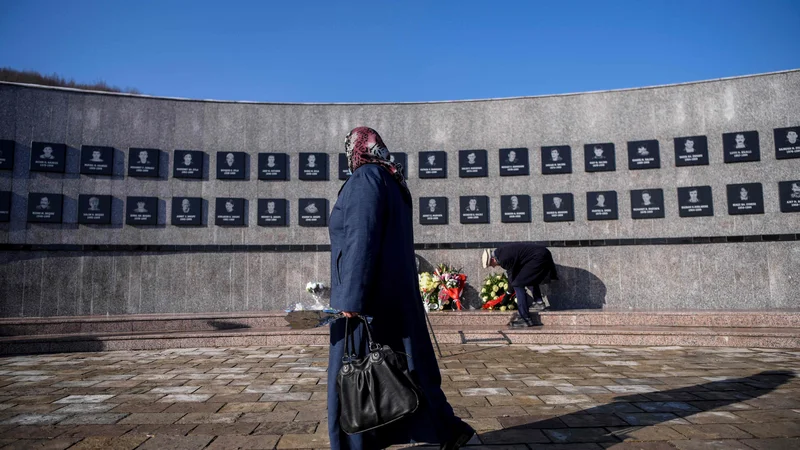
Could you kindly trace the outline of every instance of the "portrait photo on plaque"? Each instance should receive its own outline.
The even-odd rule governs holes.
[[[28,198],[28,202],[27,221],[35,223],[62,223],[62,213],[63,197],[61,194],[39,193],[29,193]]]
[[[203,179],[204,159],[204,152],[196,150],[174,150],[173,171],[173,178],[196,179]]]
[[[745,132],[740,132],[726,133],[722,135],[723,139],[723,143],[724,163],[730,163],[745,162],[760,161],[760,149],[759,136],[757,131],[747,131]]]
[[[98,175],[111,176],[113,172],[113,162],[114,148],[105,146],[93,146],[83,145],[81,149],[81,160],[80,173],[88,175]]]
[[[531,199],[529,195],[505,195],[501,196],[501,223],[529,223],[532,221],[531,212]]]
[[[727,193],[728,209],[729,215],[760,214],[764,213],[763,191],[761,183],[746,183],[742,184],[732,184],[726,186]]]
[[[31,152],[30,171],[45,172],[64,173],[66,165],[66,144],[62,144],[38,142],[32,142],[31,147]]]
[[[658,140],[644,140],[640,141],[629,141],[627,144],[629,170],[652,169],[660,168],[660,150]]]
[[[128,177],[160,177],[160,160],[161,150],[157,149],[143,148],[130,148],[128,156]]]
[[[284,153],[258,153],[258,180],[275,181],[285,181],[289,179],[288,162],[288,155]]]
[[[307,181],[324,181],[328,180],[328,153],[299,153],[299,179]]]
[[[80,194],[78,201],[78,224],[111,224],[111,213],[112,195],[100,195]]]
[[[630,190],[631,200],[631,214],[633,219],[641,219],[664,218],[665,216],[663,189],[644,189],[642,190]]]
[[[618,220],[618,200],[616,191],[596,191],[586,193],[587,205],[587,218],[590,221],[605,220]]]
[[[545,222],[574,221],[574,199],[572,193],[558,193],[556,194],[543,194],[543,217]]]
[[[678,187],[677,191],[678,195],[679,217],[693,217],[712,216],[714,215],[712,190],[711,186],[694,186],[692,187]]]
[[[459,160],[459,177],[463,178],[482,177],[487,177],[488,173],[487,162],[488,158],[486,150],[460,150],[458,154]]]
[[[128,196],[126,200],[126,225],[158,225],[158,211],[159,199],[155,197]]]
[[[690,136],[688,137],[682,137],[674,138],[675,164],[678,167],[684,166],[709,165],[709,157],[707,140],[707,136]]]
[[[598,144],[584,144],[585,170],[587,172],[616,171],[615,151],[615,147],[613,143],[600,143]]]
[[[489,196],[460,196],[460,222],[463,224],[484,224],[489,223]]]
[[[215,199],[215,225],[222,226],[246,226],[246,202],[244,198],[235,198],[224,197]]]
[[[216,165],[217,179],[242,180],[247,179],[246,162],[247,154],[244,152],[217,152],[216,159]]]
[[[11,140],[0,140],[0,170],[13,170],[13,166],[15,147],[15,141]]]
[[[571,147],[567,145],[562,145],[558,146],[541,146],[542,174],[565,174],[572,173],[572,168]]]
[[[298,204],[298,222],[300,226],[307,227],[320,227],[327,226],[328,214],[328,203],[327,199],[319,198],[299,199]]]
[[[529,159],[528,148],[503,148],[499,150],[499,172],[500,176],[526,176],[530,174],[529,165]]]
[[[780,208],[781,212],[800,212],[800,180],[796,180],[792,181],[787,181],[779,182],[779,192]]]
[[[389,157],[390,161],[398,164],[402,167],[401,173],[406,177],[408,172],[407,170],[408,164],[407,154],[403,152],[391,152]]]
[[[258,218],[257,222],[259,226],[270,227],[281,227],[288,226],[288,203],[286,199],[258,199],[257,205],[258,211]]]
[[[175,226],[202,226],[204,221],[203,201],[202,197],[173,197],[172,202],[171,223]]]
[[[346,153],[338,153],[338,180],[347,180],[351,176],[351,172],[350,172]]]
[[[420,215],[420,225],[443,225],[448,224],[448,197],[422,197],[419,199]]]
[[[0,222],[9,222],[10,220],[11,203],[12,193],[9,191],[0,191]]]
[[[776,155],[776,159],[783,159],[800,158],[800,126],[793,126],[795,127],[781,128],[774,129],[774,138]]]
[[[419,153],[418,176],[423,179],[428,178],[447,178],[447,154],[443,151],[424,151]]]

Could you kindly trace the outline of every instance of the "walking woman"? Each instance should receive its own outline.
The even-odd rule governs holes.
[[[421,442],[440,444],[442,449],[458,449],[475,434],[471,427],[456,417],[441,388],[441,376],[428,332],[418,285],[413,244],[412,201],[400,165],[390,161],[389,151],[376,131],[366,127],[359,127],[352,130],[344,140],[351,176],[340,190],[338,199],[331,213],[329,229],[332,255],[331,266],[331,306],[351,318],[360,315],[371,316],[373,336],[376,341],[408,356],[409,369],[421,391],[419,408],[412,416],[370,432],[353,435],[346,435],[339,427],[339,400],[336,385],[336,377],[342,365],[346,320],[340,319],[331,324],[328,375],[328,419],[331,448],[335,450],[384,448],[391,445]],[[360,358],[366,355],[363,320],[351,320],[356,346],[360,348]]]

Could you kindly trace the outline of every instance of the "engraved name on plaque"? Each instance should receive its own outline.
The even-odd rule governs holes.
[[[663,189],[645,189],[641,190],[630,190],[632,217],[634,219],[641,219],[664,218],[665,214],[663,193]]]
[[[489,200],[488,196],[460,196],[460,222],[463,224],[484,224],[489,223]]]
[[[615,153],[615,148],[613,143],[601,143],[597,144],[584,144],[585,172],[616,171]]]
[[[419,200],[420,213],[419,220],[421,225],[439,225],[448,224],[448,201],[447,197],[421,197]]]
[[[79,195],[78,210],[78,224],[111,224],[111,209],[112,197],[109,195]]]
[[[711,186],[695,186],[691,187],[678,187],[679,217],[693,217],[712,216],[714,215],[712,190]]]
[[[108,176],[112,175],[113,169],[113,161],[114,147],[92,146],[83,145],[81,149],[81,160],[80,173],[90,175],[103,175]]]
[[[781,212],[800,212],[800,180],[796,180],[792,181],[787,181],[779,182],[779,192],[780,208]]]
[[[447,178],[447,154],[443,151],[424,151],[419,153],[418,175],[420,179],[429,178]]]
[[[246,208],[246,203],[244,198],[230,198],[225,197],[221,198],[216,198],[215,205],[215,225],[222,226],[245,226]]]
[[[487,177],[488,175],[487,161],[488,159],[486,150],[461,150],[459,153],[459,177],[463,178],[480,177]]]
[[[65,173],[66,149],[66,145],[64,144],[37,142],[32,142],[31,149],[32,151],[30,165],[30,171],[44,172]]]
[[[641,141],[631,141],[627,143],[629,170],[650,169],[660,168],[660,153],[659,142],[656,140],[643,140]]]
[[[202,151],[192,150],[174,150],[173,173],[173,178],[199,179],[203,179],[204,154]]]
[[[574,202],[572,193],[557,193],[555,194],[543,194],[543,217],[545,222],[574,221]]]
[[[310,198],[306,199],[299,199],[298,204],[298,221],[300,226],[307,227],[322,227],[327,226],[328,214],[328,203],[327,199],[319,198]]]
[[[288,204],[286,199],[258,199],[258,218],[257,222],[259,226],[270,227],[282,227],[288,225]]]
[[[203,210],[202,206],[203,202],[201,197],[172,197],[172,225],[179,226],[196,226],[203,225]]]
[[[528,148],[505,148],[499,150],[499,169],[500,176],[525,176],[529,175],[529,159]]]
[[[216,166],[218,179],[224,179],[243,180],[247,178],[246,169],[246,152],[217,152]]]
[[[542,174],[563,174],[572,173],[572,168],[571,147],[567,145],[563,145],[559,146],[541,146]]]
[[[15,141],[11,140],[0,140],[0,170],[13,170],[13,166],[15,147]]]
[[[306,181],[324,181],[328,180],[328,170],[329,166],[327,153],[299,153],[299,179]]]
[[[159,199],[156,197],[149,197],[129,196],[126,200],[126,224],[131,225],[158,225],[158,211]]]
[[[529,195],[517,194],[519,195],[505,195],[501,196],[501,223],[529,223],[532,221],[531,212],[531,200]]]
[[[736,132],[723,134],[723,141],[724,163],[730,163],[760,161],[760,149],[759,136],[757,131],[749,131],[745,132]]]
[[[37,223],[62,223],[62,213],[63,197],[61,194],[39,193],[29,193],[28,202],[27,221]]]
[[[288,159],[287,154],[283,153],[258,153],[258,180],[275,181],[285,181],[289,179],[289,173],[287,165]]]
[[[587,219],[591,221],[600,220],[618,220],[618,200],[616,191],[596,191],[596,192],[586,192],[587,204]]]
[[[338,180],[346,180],[352,175],[350,171],[346,153],[340,153],[338,156]]]
[[[776,159],[781,159],[800,158],[800,126],[796,126],[794,127],[782,128],[774,129],[774,138],[776,154]]]
[[[684,166],[709,165],[709,160],[707,136],[690,136],[688,137],[682,137],[674,138],[675,164],[678,167]]]
[[[745,183],[743,184],[734,184],[726,186],[728,206],[728,211],[729,215],[764,214],[763,192],[761,183]]]
[[[159,163],[161,151],[157,149],[139,148],[130,148],[128,160],[128,177],[160,177],[159,167]]]

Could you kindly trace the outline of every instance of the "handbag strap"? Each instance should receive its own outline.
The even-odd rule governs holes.
[[[344,355],[342,359],[343,363],[347,364],[353,359],[357,358],[355,342],[353,333],[351,333],[351,329],[349,323],[349,318],[346,318],[345,346]],[[371,332],[370,325],[367,319],[359,314],[358,319],[362,321],[366,330],[369,350],[374,351],[380,349],[380,345],[374,342]]]

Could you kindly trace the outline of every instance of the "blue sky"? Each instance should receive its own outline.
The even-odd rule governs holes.
[[[800,68],[800,0],[740,0],[474,1],[240,1],[0,0],[0,66],[54,73],[83,82],[102,80],[114,85],[135,87],[147,94],[180,97],[285,102],[370,102],[447,100],[534,95],[647,86]]]

